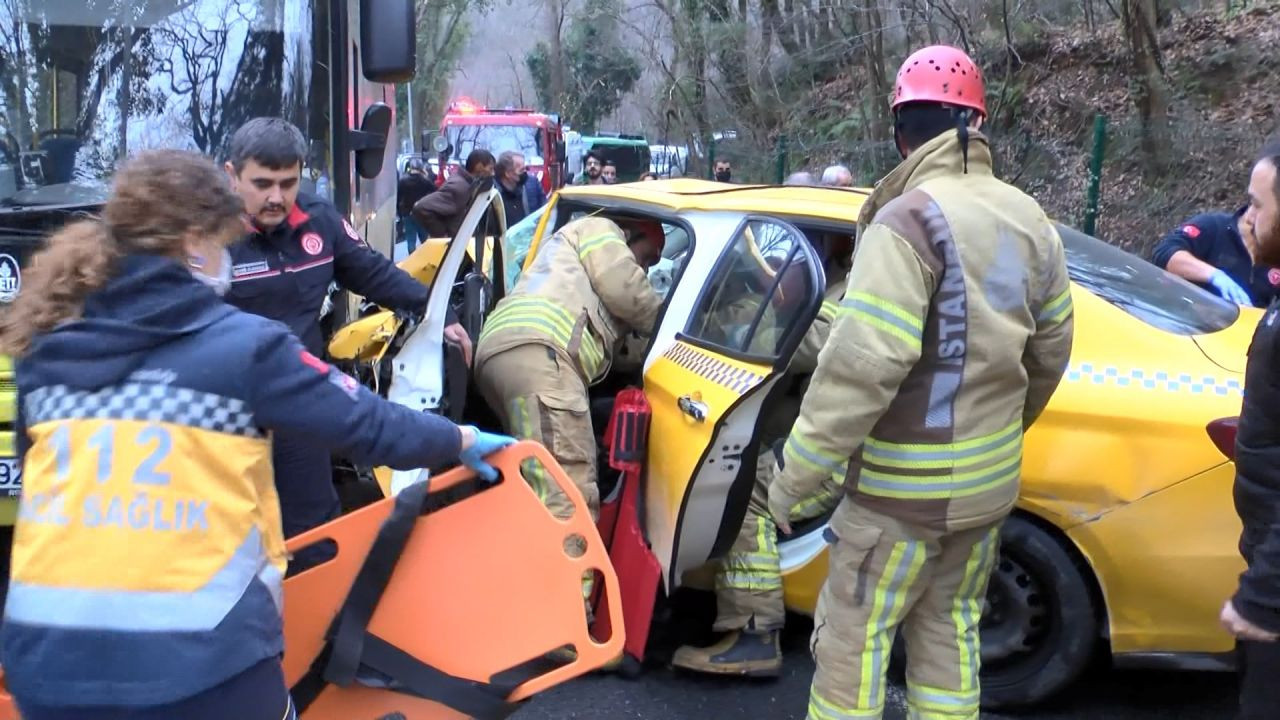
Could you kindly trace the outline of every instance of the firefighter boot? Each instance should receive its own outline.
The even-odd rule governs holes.
[[[679,648],[672,659],[672,663],[675,667],[698,672],[725,675],[740,675],[752,677],[777,677],[780,673],[782,662],[778,630],[761,631],[745,629],[730,632],[716,644],[706,648],[687,646]]]

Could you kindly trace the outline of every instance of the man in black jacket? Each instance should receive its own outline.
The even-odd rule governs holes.
[[[494,177],[496,160],[489,150],[476,149],[468,155],[464,169],[452,174],[438,190],[424,197],[413,206],[412,215],[427,233],[427,237],[437,237],[452,238],[457,232],[469,208],[472,183],[477,180]]]
[[[404,229],[403,233],[408,253],[412,253],[423,238],[423,230],[411,214],[414,205],[421,199],[435,190],[435,179],[425,161],[419,157],[411,157],[406,164],[405,173],[398,179],[397,194],[397,213]]]
[[[1247,566],[1235,595],[1224,604],[1220,619],[1225,628],[1238,638],[1242,668],[1240,720],[1259,720],[1274,718],[1280,703],[1280,622],[1280,317],[1280,298],[1272,301],[1256,330],[1249,350],[1243,403],[1236,447],[1235,506],[1244,526],[1239,547]],[[1276,175],[1280,162],[1280,136],[1266,145],[1252,171],[1249,187],[1250,205],[1243,218],[1256,238],[1258,260],[1273,266],[1280,265],[1280,178]]]
[[[298,128],[280,118],[255,118],[240,128],[232,138],[226,171],[246,210],[246,236],[229,248],[232,285],[224,300],[239,309],[285,323],[313,356],[324,357],[325,351],[319,316],[332,281],[387,308],[419,314],[426,310],[430,290],[370,247],[327,200],[298,191],[306,148],[305,139]],[[310,438],[277,434],[273,443],[273,461],[286,538],[333,519],[341,509],[332,481],[329,449],[314,444]],[[471,341],[451,310],[446,321],[445,338],[461,345],[469,364]],[[323,559],[321,553],[302,558],[300,566]]]

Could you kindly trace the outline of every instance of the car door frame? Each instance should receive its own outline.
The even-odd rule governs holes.
[[[646,482],[645,524],[652,550],[663,568],[663,581],[669,592],[680,585],[683,573],[727,552],[741,528],[755,481],[758,418],[764,402],[783,373],[820,308],[826,285],[819,255],[800,230],[787,220],[768,214],[715,211],[682,213],[692,227],[693,249],[667,299],[667,305],[645,359],[644,389],[654,415],[673,409],[654,405],[670,396],[680,397],[679,390],[666,389],[665,395],[655,388],[660,379],[650,375],[658,362],[675,362],[700,369],[693,372],[704,381],[719,370],[734,373],[741,392],[723,411],[713,411],[715,419],[697,456],[692,477],[682,478],[683,493],[674,523],[665,515],[663,499],[652,495],[672,486],[670,478],[656,477],[652,453],[665,442],[656,431],[650,435],[650,461],[645,463]],[[739,236],[751,222],[762,222],[783,227],[793,239],[793,251],[803,254],[809,274],[809,293],[774,356],[763,357],[719,346],[688,334],[694,313],[703,307],[726,262],[731,262]],[[708,233],[725,232],[725,218],[737,218],[724,243],[708,242]],[[777,291],[776,282],[764,297],[768,303]]]

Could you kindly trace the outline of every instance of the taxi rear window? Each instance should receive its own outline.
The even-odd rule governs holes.
[[[1138,319],[1166,332],[1183,335],[1201,335],[1219,331],[1233,324],[1240,313],[1237,306],[1120,248],[1061,224],[1056,224],[1064,245],[1070,278],[1079,285]]]

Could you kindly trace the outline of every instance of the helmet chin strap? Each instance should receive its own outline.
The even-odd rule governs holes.
[[[957,108],[952,111],[956,119],[956,127],[961,148],[963,164],[963,172],[967,175],[967,156],[969,137],[969,120],[974,110],[967,108]]]

